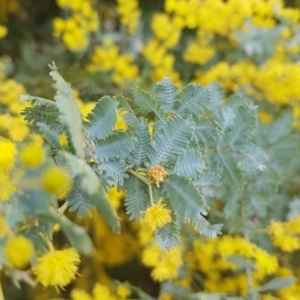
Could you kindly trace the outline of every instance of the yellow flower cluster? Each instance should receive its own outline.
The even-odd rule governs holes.
[[[128,31],[131,35],[135,33],[138,26],[140,15],[141,17],[141,12],[138,5],[138,1],[136,0],[117,0],[117,11],[120,17],[121,23],[127,27]]]
[[[19,235],[21,236],[16,236],[9,239],[7,242],[5,249],[5,253],[8,260],[11,264],[14,267],[20,269],[27,269],[30,265],[30,261],[33,255],[33,252],[34,248],[32,242],[23,236]]]
[[[18,0],[12,0],[8,1],[4,0],[0,0],[0,21],[2,21],[6,22],[9,14],[14,14],[18,12],[20,8],[20,4]]]
[[[3,26],[5,25],[0,25],[0,39],[4,38],[7,34],[7,27]]]
[[[120,54],[120,49],[113,41],[109,39],[104,39],[103,47],[97,46],[95,47],[92,55],[90,64],[86,67],[89,72],[104,71],[112,71],[113,73],[112,78],[114,83],[120,84],[121,83],[125,83],[129,81],[137,81],[138,73],[138,67],[134,63],[133,55],[127,54]]]
[[[71,293],[71,299],[74,300],[120,300],[127,299],[131,294],[131,290],[125,285],[119,285],[115,288],[113,290],[108,286],[103,284],[97,283],[96,283],[93,288],[92,295],[89,295],[86,291],[79,289],[73,289]]]
[[[93,8],[90,0],[57,0],[57,5],[63,9],[72,11],[72,15],[65,19],[57,17],[53,19],[53,34],[56,38],[61,36],[64,43],[70,51],[83,51],[89,46],[90,40],[90,34],[98,29],[99,25],[98,14]]]
[[[63,287],[71,282],[75,277],[77,273],[79,262],[80,264],[80,258],[78,252],[73,248],[69,248],[62,250],[53,250],[42,256],[37,259],[37,265],[32,268],[33,273],[36,277],[37,282],[40,282],[44,286],[58,286]]]
[[[171,223],[172,220],[171,215],[171,210],[165,207],[166,205],[162,203],[161,204],[162,200],[159,200],[159,202],[155,204],[154,204],[145,211],[143,216],[145,221],[148,225],[152,233],[156,231],[158,229],[163,227],[167,224]]]
[[[180,28],[185,28],[194,29],[198,27],[207,32],[218,34],[224,36],[232,36],[232,33],[236,30],[245,28],[245,19],[252,18],[254,26],[260,26],[266,28],[271,28],[275,26],[277,17],[286,18],[296,22],[299,18],[299,12],[295,10],[283,8],[283,1],[279,0],[268,0],[264,1],[258,0],[231,0],[227,1],[219,0],[206,0],[202,1],[194,0],[167,0],[165,3],[165,11],[174,15],[174,23]]]
[[[239,294],[237,293],[246,294],[247,292],[247,282],[245,273],[237,271],[239,266],[225,258],[232,256],[237,256],[250,261],[255,267],[255,271],[252,272],[252,278],[254,287],[259,286],[260,281],[269,275],[275,274],[278,268],[277,258],[264,250],[240,237],[233,237],[228,235],[218,239],[211,239],[204,241],[198,239],[194,241],[194,247],[193,251],[187,254],[187,260],[191,263],[192,269],[199,271],[205,275],[204,286],[206,290],[214,292],[221,292]],[[220,274],[228,274],[228,276],[224,276]]]
[[[150,244],[143,250],[142,257],[142,261],[145,266],[153,267],[151,274],[152,278],[157,281],[161,282],[167,280],[174,279],[177,277],[179,268],[183,263],[182,256],[182,252],[183,252],[181,247],[175,247],[168,251],[166,250],[162,250],[155,242]]]
[[[171,77],[172,81],[176,84],[181,86],[180,75],[174,69],[175,58],[173,54],[169,53],[168,54],[168,50],[177,44],[179,40],[181,30],[177,27],[168,14],[163,13],[159,13],[154,15],[151,23],[151,27],[153,31],[154,36],[152,40],[145,46],[142,52],[144,56],[150,63],[153,68],[153,70],[150,76],[151,81],[154,82],[160,81],[163,76],[167,76]]]
[[[282,222],[271,221],[271,223],[269,227],[268,228],[268,233],[270,236],[274,245],[284,251],[288,252],[292,252],[296,250],[300,249],[300,240],[299,236],[300,232],[300,216],[299,216],[295,219],[290,221]]]

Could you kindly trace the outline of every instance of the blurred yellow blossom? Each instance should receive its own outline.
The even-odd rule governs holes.
[[[6,244],[5,251],[6,257],[13,267],[20,269],[27,269],[30,265],[30,261],[33,255],[33,250],[34,250],[32,242],[23,236],[19,235],[21,236],[16,236],[9,239]]]
[[[75,277],[77,273],[79,262],[80,264],[80,258],[78,252],[73,248],[69,248],[62,250],[54,250],[42,256],[37,259],[37,265],[32,268],[32,272],[36,277],[37,282],[40,282],[44,287],[51,286],[56,286],[63,287],[71,282]]]

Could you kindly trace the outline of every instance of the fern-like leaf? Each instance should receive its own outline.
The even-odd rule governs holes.
[[[161,129],[162,130],[154,132],[153,139],[154,143],[150,147],[148,157],[152,165],[158,165],[165,161],[170,157],[180,155],[183,151],[188,145],[192,136],[194,129],[194,124],[191,118],[186,119],[182,119],[178,117],[174,117],[169,119]]]
[[[35,107],[45,106],[48,107],[52,109],[57,109],[56,103],[47,99],[33,96],[29,95],[21,95],[20,97],[20,101],[21,103],[29,101],[33,101],[32,102]]]
[[[194,186],[192,182],[187,179],[186,177],[182,177],[177,175],[170,175],[165,181],[162,186],[164,192],[166,192],[170,201],[171,206],[173,210],[176,214],[180,215],[186,219],[190,220],[194,223],[199,218],[200,214],[205,215],[207,214],[206,209],[203,203],[202,197],[198,189]]]
[[[137,87],[131,89],[132,94],[134,98],[134,100],[136,104],[139,108],[140,112],[146,114],[152,112],[160,119],[164,119],[164,114],[158,103],[154,99],[149,93]]]
[[[211,105],[211,95],[210,91],[206,88],[198,84],[188,84],[183,90],[181,94],[181,98],[175,104],[175,110],[176,114],[183,116],[187,116],[191,114],[197,115],[205,111],[210,109]]]
[[[172,83],[169,77],[163,77],[163,79],[155,85],[154,90],[155,93],[157,97],[157,102],[162,105],[162,110],[166,113],[172,112],[172,108],[178,96],[179,90],[177,86]]]
[[[30,107],[26,107],[22,113],[21,111],[21,115],[25,115],[24,120],[25,120],[33,125],[37,125],[38,122],[41,122],[47,125],[53,131],[59,134],[62,133],[63,130],[59,120],[59,113],[57,109],[45,110],[41,110],[40,108]]]
[[[130,215],[130,216],[129,220],[133,220],[135,217],[138,221],[141,217],[140,212],[145,211],[149,202],[149,198],[147,192],[147,187],[145,183],[135,177],[130,175],[125,181],[124,185],[126,192],[125,204],[126,208],[126,213]]]
[[[231,128],[230,135],[230,139],[229,141],[231,145],[237,145],[242,144],[250,140],[251,137],[257,125],[257,106],[254,106],[251,102],[250,104],[240,107],[238,111],[238,114],[233,126]]]
[[[179,245],[181,241],[179,230],[179,227],[176,221],[176,215],[172,213],[172,222],[159,229],[156,231],[155,238],[159,246],[163,249],[169,250]]]
[[[108,162],[104,162],[100,164],[100,170],[101,174],[104,170],[106,173],[106,175],[112,178],[115,186],[123,186],[124,182],[124,179],[128,177],[127,173],[126,175],[126,170],[127,170],[124,164],[123,164],[119,161],[110,161]]]
[[[79,107],[73,94],[70,85],[67,83],[65,81],[57,71],[55,65],[49,67],[53,70],[49,73],[55,82],[57,91],[55,98],[56,102],[56,105],[60,112],[60,119],[62,124],[67,127],[68,131],[70,135],[71,141],[75,149],[76,155],[81,158],[85,157],[84,156],[84,150],[82,138],[82,119]]]
[[[130,155],[128,159],[128,162],[134,165],[140,165],[146,161],[147,159],[147,153],[150,143],[150,137],[149,128],[146,120],[142,118],[139,118],[135,124],[133,130],[134,128],[134,135],[136,139],[134,144],[133,146],[133,150]]]
[[[196,122],[195,132],[193,138],[193,140],[200,141],[204,143],[209,139],[217,140],[221,135],[221,131],[217,128],[217,126],[206,120],[200,119],[202,120],[200,120]]]
[[[196,177],[201,174],[205,167],[205,163],[204,162],[201,158],[199,154],[192,150],[187,150],[180,156],[178,156],[176,161],[175,166],[172,172],[177,175],[187,177]]]
[[[107,137],[112,131],[115,125],[117,119],[116,112],[117,103],[111,98],[107,96],[100,98],[91,112],[87,116],[88,122],[83,123],[87,129],[88,133],[91,138],[95,138],[100,139]]]
[[[243,180],[241,172],[237,166],[237,163],[233,157],[232,154],[229,149],[230,149],[228,145],[228,136],[226,135],[221,138],[217,149],[217,154],[215,158],[217,162],[217,169],[223,176],[224,180],[228,179],[236,184],[236,186],[241,186]]]
[[[238,164],[238,166],[241,170],[246,171],[259,170],[263,171],[266,167],[267,161],[267,157],[265,153],[257,146],[253,144],[246,144],[248,145],[243,145],[236,148],[234,149],[238,152],[238,157],[240,157],[240,161]]]
[[[122,118],[129,126],[133,126],[135,123],[137,118],[133,110],[129,104],[129,103],[131,100],[121,95],[118,95],[113,97],[119,104],[118,108],[121,114]]]
[[[37,125],[45,138],[55,149],[59,150],[63,150],[63,148],[60,143],[59,141],[59,137],[56,133],[51,130],[50,129],[45,123],[40,123],[40,121]]]
[[[202,215],[198,215],[200,216],[196,219],[191,220],[191,224],[194,228],[196,230],[201,234],[209,238],[216,238],[217,236],[222,234],[221,229],[223,225],[221,224],[215,224],[211,225]]]
[[[133,147],[134,141],[130,134],[128,132],[124,131],[118,131],[108,136],[106,139],[98,140],[95,142],[96,146],[96,159],[97,159],[101,162],[107,162],[112,159],[117,159],[126,157],[129,154]]]
[[[87,195],[83,195],[85,194],[77,188],[79,187],[75,184],[65,200],[68,202],[69,207],[69,211],[72,212],[77,210],[77,216],[80,220],[86,213],[91,219],[92,215],[90,209],[96,208],[95,207],[95,206],[89,203]]]

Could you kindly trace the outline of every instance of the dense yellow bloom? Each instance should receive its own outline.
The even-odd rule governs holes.
[[[6,27],[2,25],[0,25],[0,39],[5,37],[7,35],[7,31],[8,32]]]
[[[183,264],[182,257],[182,249],[179,247],[175,247],[168,251],[166,250],[161,250],[155,242],[146,247],[142,254],[142,262],[147,266],[154,267],[151,273],[151,275],[155,281],[163,281],[176,278],[178,272],[178,268]]]
[[[8,140],[0,139],[0,154],[1,152],[0,159],[0,169],[9,169],[13,166],[15,158],[16,150],[16,148],[14,144]]]
[[[299,216],[294,220],[293,220],[285,222],[281,222],[271,221],[271,223],[268,228],[268,232],[271,238],[274,245],[284,251],[288,252],[292,252],[296,250],[300,249],[300,240],[299,236],[300,230],[300,216]]]
[[[96,300],[116,300],[116,296],[115,298],[108,286],[101,284],[98,283],[94,286],[93,291],[93,299]]]
[[[91,296],[83,290],[79,289],[75,288],[77,289],[73,289],[71,293],[71,299],[74,300],[93,300]]]
[[[37,282],[40,282],[44,286],[57,286],[62,287],[68,284],[75,278],[80,260],[79,254],[77,252],[74,248],[68,248],[68,249],[52,251],[42,256],[37,259],[37,265],[31,269],[36,277]]]
[[[144,212],[144,216],[143,216],[145,221],[148,225],[152,232],[154,232],[158,229],[161,228],[167,224],[171,223],[172,220],[171,215],[171,210],[167,208],[165,208],[165,204],[161,203],[161,199],[157,204],[155,204],[150,207]]]
[[[138,26],[139,18],[141,16],[141,12],[138,6],[138,1],[136,0],[117,0],[117,11],[120,17],[121,21],[121,23],[127,27],[130,34],[134,34],[135,33]]]
[[[116,289],[116,293],[117,295],[120,299],[124,299],[128,298],[131,294],[131,290],[125,285],[118,285]]]
[[[33,254],[33,244],[28,239],[23,236],[16,236],[14,237],[9,239],[6,244],[5,248],[5,252],[7,260],[10,262],[13,267],[20,269],[25,269],[29,267],[31,258],[32,258]]]
[[[54,18],[53,23],[53,34],[56,38],[61,36],[63,41],[70,51],[82,51],[86,49],[89,44],[90,40],[89,33],[96,31],[99,26],[99,22],[98,15],[91,5],[91,1],[87,0],[76,1],[74,0],[57,0],[57,5],[64,9],[71,9],[73,12],[72,16],[66,19],[58,18]]]
[[[115,209],[119,208],[119,207],[121,204],[121,200],[125,198],[125,194],[124,191],[122,191],[118,192],[116,187],[112,187],[114,188],[109,189],[108,194],[108,198]]]
[[[24,165],[27,167],[35,168],[39,166],[44,162],[45,158],[45,152],[41,146],[42,145],[34,144],[30,144],[21,150],[20,154],[20,158]]]
[[[19,105],[19,95],[23,95],[27,93],[26,92],[23,86],[12,79],[8,79],[1,83],[0,88],[0,104],[7,105],[5,106],[10,106],[16,103]]]
[[[71,188],[72,182],[72,181],[68,174],[63,170],[57,167],[52,167],[48,169],[47,169],[43,175],[41,181],[42,179],[42,186],[48,193],[59,194],[65,192],[66,192]]]

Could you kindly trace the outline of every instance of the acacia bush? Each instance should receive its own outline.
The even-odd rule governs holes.
[[[107,299],[218,299],[298,299],[300,292],[299,262],[300,206],[299,188],[300,154],[299,143],[300,91],[298,81],[300,77],[299,52],[299,9],[285,7],[281,0],[175,0],[155,1],[119,0],[115,2],[95,0],[70,0],[42,1],[38,7],[34,1],[0,0],[0,216],[1,286],[0,299],[54,299],[86,300]]]

